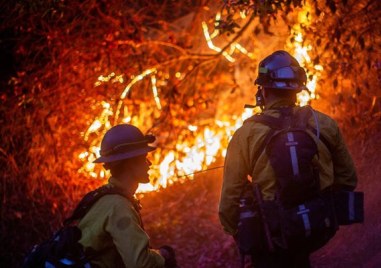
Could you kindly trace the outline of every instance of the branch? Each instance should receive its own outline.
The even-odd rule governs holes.
[[[249,19],[246,23],[235,36],[232,40],[227,43],[221,50],[221,51],[215,54],[210,54],[212,53],[207,54],[203,54],[189,53],[191,55],[205,57],[217,57],[219,56],[229,48],[235,42],[241,37],[250,25],[255,18],[255,13],[252,13],[251,17]]]
[[[220,55],[231,46],[234,42],[240,38],[250,25],[254,19],[255,17],[255,13],[253,12],[249,19],[246,23],[241,29],[230,42],[226,45],[222,49],[217,55]]]

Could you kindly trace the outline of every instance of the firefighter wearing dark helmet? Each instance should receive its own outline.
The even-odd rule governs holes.
[[[149,182],[147,173],[151,164],[146,158],[147,154],[155,149],[147,144],[154,142],[155,137],[151,135],[144,135],[137,127],[127,124],[122,124],[112,127],[105,135],[101,144],[100,157],[93,162],[98,163],[104,163],[104,167],[110,170],[111,177],[106,187],[118,190],[124,194],[110,194],[102,196],[91,208],[87,214],[81,219],[78,226],[81,230],[82,236],[80,242],[84,247],[85,251],[90,251],[99,253],[92,260],[92,264],[100,267],[177,267],[172,247],[164,246],[158,250],[150,249],[149,244],[149,238],[144,230],[140,215],[138,202],[133,196],[139,184]]]
[[[284,241],[283,235],[273,239],[274,222],[269,214],[264,222],[261,216],[262,208],[272,204],[278,208],[287,201],[294,202],[302,189],[307,194],[309,190],[324,192],[330,189],[343,189],[351,191],[356,187],[357,179],[355,168],[352,160],[336,122],[328,116],[309,107],[300,107],[296,105],[296,94],[306,88],[306,74],[295,58],[285,51],[276,51],[261,61],[259,65],[258,76],[255,82],[259,87],[257,95],[257,105],[263,106],[263,113],[252,117],[245,121],[242,127],[237,130],[230,141],[226,155],[222,189],[219,210],[220,221],[225,231],[234,237],[238,243],[242,242],[241,249],[246,254],[251,255],[255,267],[310,267],[309,254],[318,247],[311,249],[295,246],[291,249]],[[299,205],[297,209],[296,218],[302,222],[303,231],[311,231],[311,215],[308,210]],[[304,141],[312,146],[316,152],[310,155],[310,159],[306,162],[301,156],[304,152],[298,149]],[[249,218],[253,220],[247,233],[242,234],[242,229]],[[287,181],[289,177],[296,178],[295,185],[303,185],[299,189],[291,186]],[[329,218],[325,218],[325,224],[335,229],[327,240],[332,236],[337,229]],[[303,174],[307,172],[312,173],[308,186]],[[276,143],[280,139],[274,138],[274,132],[285,138],[284,142]],[[275,225],[282,231],[282,218]],[[254,194],[253,185],[259,190],[257,195]],[[294,133],[286,130],[298,128]],[[251,206],[252,210],[245,210],[245,206]],[[296,203],[289,206],[290,210],[295,207]],[[304,140],[297,140],[300,135]]]

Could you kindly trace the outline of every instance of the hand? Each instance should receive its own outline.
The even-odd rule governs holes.
[[[165,245],[161,247],[160,246],[159,252],[160,250],[160,254],[164,257],[165,261],[165,268],[178,268],[174,249],[172,247]]]

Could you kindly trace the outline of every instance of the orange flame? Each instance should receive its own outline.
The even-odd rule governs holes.
[[[312,45],[305,45],[304,42],[305,41],[302,32],[302,27],[308,27],[311,23],[312,10],[310,5],[306,3],[302,10],[298,14],[298,23],[293,26],[291,30],[291,38],[293,38],[294,42],[289,42],[286,46],[291,50],[293,55],[298,61],[302,67],[306,70],[307,74],[307,82],[306,86],[308,91],[305,90],[298,94],[298,103],[302,106],[306,105],[313,99],[317,99],[318,95],[316,94],[316,90],[317,82],[323,70],[323,66],[319,65],[313,65],[310,57],[309,53],[312,49]]]
[[[184,181],[184,178],[192,179],[194,175],[187,175],[206,168],[211,164],[215,162],[218,157],[225,157],[228,143],[232,135],[242,124],[245,119],[253,115],[258,110],[246,108],[240,117],[233,117],[228,120],[214,119],[214,123],[209,126],[202,126],[188,125],[188,131],[193,134],[193,138],[180,138],[174,149],[158,148],[152,156],[153,167],[150,171],[151,184],[140,184],[137,192],[143,192],[154,191],[172,184],[176,181]],[[79,172],[89,175],[94,178],[106,178],[109,174],[92,163],[99,155],[99,146],[101,137],[111,126],[109,117],[115,115],[115,123],[121,122],[133,124],[139,126],[145,124],[143,114],[132,115],[127,106],[123,106],[123,100],[134,85],[146,77],[150,78],[154,100],[156,104],[156,108],[141,107],[142,111],[149,109],[163,109],[159,96],[158,82],[155,75],[158,71],[154,68],[143,71],[141,74],[132,77],[122,93],[115,111],[108,102],[102,102],[103,112],[91,122],[89,128],[83,133],[84,140],[90,142],[89,150],[79,153],[78,158],[84,163]],[[307,105],[311,99],[317,98],[316,85],[323,67],[319,65],[311,66],[309,51],[313,48],[304,45],[303,35],[300,25],[309,25],[311,18],[307,15],[310,7],[306,6],[299,14],[298,22],[292,29],[291,34],[294,38],[294,42],[287,43],[286,47],[298,60],[307,71],[308,80],[307,87],[310,92],[304,91],[298,95],[298,101],[300,105]],[[206,22],[201,22],[205,39],[209,48],[217,52],[221,52],[221,48],[214,45],[213,40],[220,33],[216,30],[210,34]],[[238,43],[233,43],[228,51],[224,51],[222,55],[230,62],[234,62],[233,53],[237,50],[253,59],[253,54],[248,52],[245,48]],[[124,76],[112,73],[106,76],[100,76],[93,86],[99,86],[103,83],[124,83]],[[182,78],[182,73],[179,71],[174,74],[177,79]],[[124,117],[118,120],[122,107]],[[241,18],[247,17],[243,12]],[[220,18],[218,13],[215,20]]]

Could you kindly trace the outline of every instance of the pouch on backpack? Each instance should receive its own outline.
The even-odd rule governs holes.
[[[24,268],[86,268],[90,268],[91,266],[85,255],[83,247],[78,241],[81,237],[81,231],[75,226],[64,226],[49,240],[39,245],[35,246],[24,262]]]
[[[336,214],[339,225],[349,225],[355,223],[362,223],[364,220],[364,193],[362,192],[342,191],[338,191],[334,193],[334,202]]]
[[[337,222],[331,201],[323,197],[318,197],[305,202],[293,208],[285,208],[281,209],[281,215],[282,229],[289,248],[296,248],[301,245],[311,252],[316,250],[325,245],[335,234],[338,228]]]

